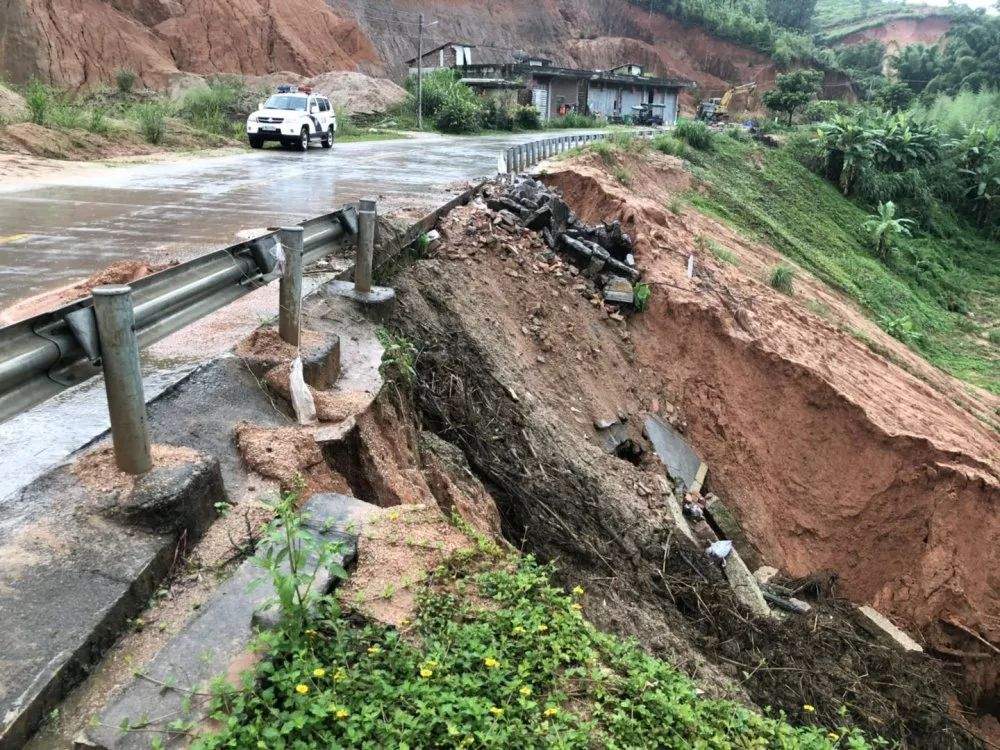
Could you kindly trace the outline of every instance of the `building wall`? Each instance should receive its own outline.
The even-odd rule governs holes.
[[[563,105],[567,105],[572,108],[576,107],[578,103],[579,79],[571,78],[551,78],[549,86],[549,107],[548,118],[559,116],[559,108]]]

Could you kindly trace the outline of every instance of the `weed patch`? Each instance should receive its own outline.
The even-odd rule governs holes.
[[[261,637],[269,653],[240,690],[217,683],[212,716],[223,727],[217,734],[197,740],[195,747],[204,750],[227,747],[549,747],[668,748],[711,747],[864,748],[870,746],[856,730],[792,726],[781,718],[762,716],[732,702],[701,699],[693,684],[673,667],[644,653],[637,645],[596,631],[581,615],[584,590],[578,587],[570,594],[550,584],[551,569],[480,542],[478,549],[460,552],[435,572],[435,586],[421,597],[410,637],[379,625],[352,627],[335,610],[327,611],[299,635],[283,631]]]
[[[794,269],[784,264],[778,264],[771,269],[768,276],[768,282],[771,287],[785,294],[790,295],[794,293],[793,285],[794,279]]]

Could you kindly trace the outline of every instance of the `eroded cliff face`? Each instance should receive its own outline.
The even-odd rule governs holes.
[[[0,67],[12,81],[22,83],[36,77],[75,88],[110,82],[119,68],[133,68],[147,85],[164,89],[179,72],[263,74],[285,70],[311,76],[328,70],[354,70],[401,79],[406,73],[405,61],[417,53],[417,15],[423,12],[428,26],[425,33],[426,49],[453,40],[542,53],[565,66],[608,67],[628,61],[643,63],[651,72],[694,80],[707,89],[724,89],[729,83],[755,80],[765,84],[773,78],[773,69],[767,57],[657,14],[649,14],[623,0],[512,0],[487,4],[474,0],[391,0],[375,3],[359,0],[7,0],[0,8]]]
[[[14,82],[23,83],[35,77],[74,88],[109,82],[116,71],[125,67],[136,71],[146,85],[163,89],[178,72],[260,74],[286,70],[311,75],[330,70],[359,70],[381,74],[383,67],[373,46],[351,18],[338,15],[321,0],[67,0],[6,0],[0,7],[0,69]]]

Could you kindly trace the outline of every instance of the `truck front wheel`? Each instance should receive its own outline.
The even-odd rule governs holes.
[[[248,138],[250,146],[254,149],[258,149],[262,148],[264,143],[263,138],[258,135],[249,135]]]

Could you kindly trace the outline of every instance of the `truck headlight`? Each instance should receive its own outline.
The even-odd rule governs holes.
[[[253,114],[249,116],[248,121],[250,123],[256,123],[257,121],[257,116]]]

